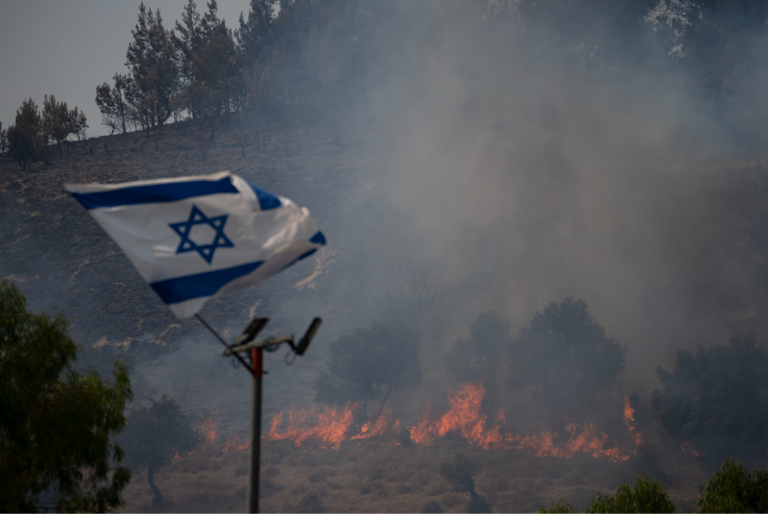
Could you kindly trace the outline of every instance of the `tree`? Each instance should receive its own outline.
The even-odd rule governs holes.
[[[57,102],[54,95],[49,96],[45,94],[44,98],[42,115],[43,127],[43,132],[47,140],[52,141],[57,144],[60,156],[62,155],[61,146],[61,142],[67,139],[73,124],[70,119],[70,113],[65,102]]]
[[[51,318],[44,314],[37,315],[27,312],[25,298],[15,286],[3,281],[0,285],[0,477],[0,511],[9,512],[44,510],[67,511],[102,511],[122,505],[121,492],[130,478],[129,470],[119,465],[123,455],[121,448],[112,442],[112,437],[125,426],[124,407],[132,396],[126,368],[118,361],[113,369],[114,381],[108,384],[94,371],[79,373],[71,368],[79,347],[67,334],[67,321],[61,316]]]
[[[257,117],[264,116],[270,103],[270,99],[266,93],[275,50],[277,44],[274,21],[274,2],[270,0],[251,0],[247,19],[243,18],[242,13],[239,19],[239,28],[235,34],[242,59],[241,64],[247,89],[246,108],[252,112],[252,116]]]
[[[615,496],[599,493],[593,498],[586,510],[587,513],[671,513],[676,512],[676,507],[670,498],[666,489],[662,483],[652,480],[642,473],[635,481],[634,489],[627,484],[622,484],[617,488]],[[537,509],[541,513],[576,513],[571,503],[561,500],[550,509]]]
[[[187,110],[194,120],[202,112],[199,106],[200,100],[194,87],[195,77],[193,67],[193,61],[198,52],[203,40],[203,36],[201,23],[202,19],[194,0],[188,0],[182,14],[181,22],[177,21],[171,37],[176,53],[176,59],[179,65],[180,86],[182,90],[179,99],[180,105]]]
[[[239,108],[243,94],[242,65],[234,34],[218,16],[218,7],[215,0],[210,0],[207,5],[208,11],[201,17],[197,11],[194,2],[190,0],[186,7],[181,23],[177,23],[178,36],[174,35],[173,39],[181,65],[182,75],[184,79],[184,104],[194,118],[201,116],[208,118],[216,118],[223,113],[229,117],[229,113]]]
[[[76,107],[70,112],[70,133],[76,135],[78,141],[87,139],[86,129],[88,128],[86,115]]]
[[[367,412],[368,401],[383,398],[378,413],[380,413],[391,392],[406,387],[412,387],[420,383],[422,373],[418,361],[418,351],[420,336],[410,328],[393,323],[377,322],[366,328],[360,329],[331,343],[328,371],[322,373],[314,385],[317,402],[326,403],[362,402],[362,412]]]
[[[470,328],[470,336],[468,340],[458,340],[449,354],[445,357],[445,363],[449,372],[460,382],[473,382],[482,381],[492,384],[499,366],[503,363],[503,359],[511,344],[510,329],[509,323],[501,318],[497,312],[491,311],[481,313]]]
[[[127,131],[127,127],[126,123],[129,118],[129,108],[127,96],[129,88],[129,84],[130,78],[116,73],[113,77],[114,84],[112,87],[106,82],[96,88],[96,103],[102,115],[102,124],[109,128],[112,134],[119,129],[124,135]]]
[[[527,326],[522,329],[509,347],[509,358],[513,384],[519,387],[530,385],[538,387],[541,394],[553,410],[571,420],[579,420],[592,413],[605,411],[602,399],[597,397],[598,393],[608,390],[613,385],[624,366],[625,348],[613,339],[606,336],[605,329],[592,318],[587,305],[584,301],[567,298],[559,304],[549,303],[542,312],[536,312]]]
[[[147,481],[154,494],[153,507],[161,506],[164,497],[153,481],[154,475],[158,469],[170,463],[171,458],[178,453],[192,450],[198,443],[200,438],[189,418],[173,399],[164,395],[160,398],[154,400],[147,406],[140,406],[129,413],[127,425],[119,440],[125,449],[125,464],[135,471],[147,465]]]
[[[768,470],[758,468],[750,475],[739,462],[727,459],[716,473],[712,476],[704,487],[700,489],[701,497],[698,503],[703,513],[754,512],[768,512]]]
[[[9,127],[7,132],[8,148],[8,156],[17,161],[24,170],[28,162],[41,158],[45,144],[43,132],[43,122],[35,102],[30,98],[23,102],[16,112],[15,124]]]
[[[7,130],[3,129],[2,126],[2,122],[0,122],[0,154],[6,153],[5,152],[7,148]]]
[[[483,402],[485,412],[496,412],[498,405],[498,371],[503,364],[511,342],[509,323],[501,318],[498,313],[490,311],[481,313],[470,328],[470,336],[468,340],[461,339],[457,341],[449,354],[445,358],[445,364],[448,371],[460,382],[483,382],[486,392]]]
[[[146,8],[142,1],[137,24],[132,31],[133,39],[129,44],[126,56],[126,65],[129,69],[132,80],[126,84],[129,88],[126,97],[132,109],[132,115],[146,130],[149,138],[151,128],[162,126],[173,113],[174,98],[179,89],[179,74],[173,45],[170,34],[164,27],[159,9],[154,12]]]
[[[659,366],[657,371],[663,389],[653,392],[652,401],[664,429],[680,442],[689,444],[699,453],[704,464],[711,469],[728,457],[736,458],[753,467],[764,463],[768,457],[768,384],[762,379],[768,366],[768,349],[758,342],[754,335],[731,337],[727,346],[699,347],[695,353],[683,350],[678,351],[672,373]]]
[[[59,150],[59,154],[62,155],[61,144],[64,141],[72,134],[76,134],[79,140],[84,135],[84,131],[87,126],[85,114],[76,107],[72,110],[68,110],[66,102],[57,102],[54,95],[49,96],[45,94],[42,115],[42,124],[44,137],[46,141],[51,141],[57,144]]]

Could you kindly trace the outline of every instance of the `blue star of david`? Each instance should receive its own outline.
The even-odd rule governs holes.
[[[234,245],[226,236],[223,231],[228,215],[224,215],[208,218],[197,206],[193,205],[188,220],[183,222],[172,223],[168,225],[181,237],[181,241],[175,253],[178,254],[193,251],[197,251],[202,258],[209,264],[211,264],[216,249],[220,247],[234,247]],[[215,235],[211,244],[198,244],[190,239],[190,234],[194,225],[207,224],[216,231]]]

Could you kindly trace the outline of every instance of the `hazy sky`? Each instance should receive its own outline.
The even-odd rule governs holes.
[[[101,115],[94,101],[96,87],[103,82],[110,81],[115,72],[126,73],[125,60],[127,47],[131,39],[131,30],[137,22],[140,0],[105,1],[89,0],[7,0],[0,3],[0,121],[6,127],[14,122],[16,110],[26,98],[31,97],[42,107],[43,95],[52,93],[60,101],[65,101],[70,108],[77,106],[88,115],[88,136],[107,134],[107,130],[101,123]],[[153,9],[159,7],[166,27],[170,28],[179,17],[187,0],[145,0],[145,5]],[[231,28],[237,27],[239,13],[248,11],[249,0],[219,0],[219,14]],[[206,0],[197,0],[198,10],[206,10]]]

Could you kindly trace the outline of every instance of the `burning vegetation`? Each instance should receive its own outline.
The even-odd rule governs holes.
[[[471,444],[487,449],[508,451],[513,450],[529,455],[570,458],[579,453],[585,453],[594,457],[608,458],[614,461],[626,461],[642,442],[642,437],[634,426],[634,411],[629,403],[629,399],[625,399],[624,417],[628,431],[632,434],[634,447],[624,451],[615,446],[607,446],[608,434],[596,432],[593,425],[568,424],[564,435],[549,431],[533,434],[518,435],[510,432],[505,426],[505,416],[501,410],[491,422],[480,410],[486,389],[480,384],[465,383],[456,391],[447,393],[451,409],[438,418],[433,418],[427,409],[414,426],[405,426],[409,440],[418,445],[429,445],[439,438],[456,434]],[[355,423],[355,410],[359,408],[359,404],[349,404],[344,407],[326,407],[319,411],[315,409],[289,411],[287,425],[282,412],[274,416],[266,441],[289,440],[299,447],[338,449],[343,442],[356,441],[385,446],[402,444],[398,439],[401,420],[393,420],[391,411],[386,410],[375,420],[359,424]]]

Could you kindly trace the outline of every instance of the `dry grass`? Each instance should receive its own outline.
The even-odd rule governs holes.
[[[416,512],[439,509],[449,512],[464,512],[468,499],[466,494],[458,493],[439,473],[439,465],[460,451],[482,465],[482,471],[475,477],[477,492],[485,496],[496,512],[531,512],[565,498],[578,507],[585,507],[597,491],[613,491],[617,484],[634,479],[636,472],[632,462],[617,463],[584,455],[568,459],[532,457],[512,452],[487,451],[454,441],[429,447],[401,448],[354,448],[344,444],[339,450],[309,450],[296,448],[281,442],[267,442],[262,447],[261,509],[266,512],[301,512],[319,509],[329,512]],[[247,451],[232,451],[219,454],[201,451],[174,461],[156,474],[156,481],[167,500],[162,511],[235,511],[244,510],[247,478]],[[151,492],[142,475],[132,482],[126,490],[127,511],[150,511]],[[682,509],[693,506],[692,490],[672,488],[672,495]],[[694,466],[682,471],[698,473]]]

